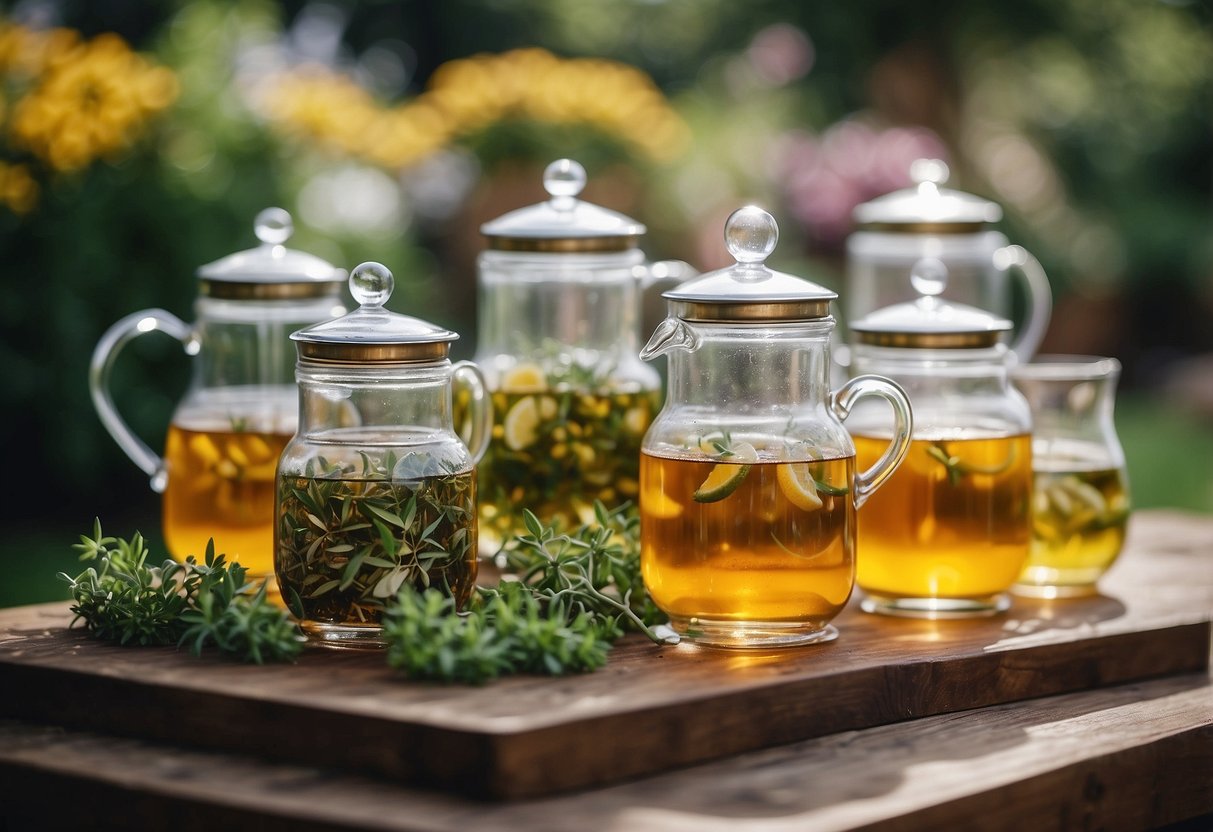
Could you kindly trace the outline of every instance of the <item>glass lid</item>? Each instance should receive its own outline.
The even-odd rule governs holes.
[[[856,222],[865,229],[928,233],[969,233],[980,231],[984,225],[1001,220],[1002,210],[998,204],[966,192],[942,187],[948,180],[950,172],[946,163],[936,159],[919,159],[911,164],[910,174],[915,186],[889,193],[857,206],[852,213]]]
[[[314,255],[288,248],[284,245],[293,232],[292,217],[284,209],[272,207],[257,213],[253,229],[260,243],[257,247],[234,253],[199,268],[197,274],[201,280],[201,293],[206,296],[231,299],[267,299],[315,297],[337,293],[346,277],[345,271]]]
[[[857,342],[874,346],[936,349],[962,348],[988,348],[997,343],[1002,333],[1011,329],[1011,322],[978,308],[949,302],[939,297],[947,287],[948,271],[943,262],[933,258],[925,258],[918,261],[911,270],[911,284],[919,296],[915,301],[893,305],[870,313],[852,324],[850,328]]]
[[[586,184],[586,173],[581,164],[569,159],[561,159],[550,164],[544,171],[544,186],[551,198],[547,201],[510,212],[481,226],[481,232],[487,237],[489,248],[510,251],[573,252],[621,251],[635,248],[646,229],[643,224],[622,214],[576,199]]]
[[[764,262],[774,250],[778,239],[778,227],[773,215],[756,206],[746,206],[735,211],[725,223],[724,236],[727,248],[736,261],[734,265],[699,277],[663,294],[671,304],[671,313],[685,320],[751,322],[772,322],[816,319],[830,316],[829,302],[837,298],[836,293],[804,279],[769,269]]]
[[[447,357],[451,342],[459,338],[458,334],[420,319],[392,312],[383,307],[394,289],[394,279],[390,270],[377,262],[365,262],[356,267],[349,277],[350,292],[360,307],[343,316],[297,331],[290,336],[297,344],[300,358],[311,361],[341,363],[416,363],[440,361]]]

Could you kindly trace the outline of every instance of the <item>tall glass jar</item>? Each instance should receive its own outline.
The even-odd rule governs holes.
[[[1017,366],[1011,374],[1015,384],[1029,401],[1035,423],[1033,438],[1033,465],[1034,479],[1032,548],[1028,562],[1014,589],[1015,593],[1043,599],[1094,594],[1097,580],[1112,565],[1123,547],[1130,506],[1128,481],[1123,450],[1116,433],[1113,417],[1116,384],[1121,369],[1117,359],[1087,356],[1038,356],[1033,363]]]
[[[259,212],[254,227],[260,245],[200,267],[195,323],[189,325],[163,309],[150,309],[132,313],[113,325],[96,345],[90,368],[90,389],[98,414],[115,441],[150,478],[153,490],[163,493],[163,529],[168,550],[177,559],[203,554],[211,537],[219,551],[248,568],[251,578],[270,578],[273,573],[274,474],[278,456],[295,431],[297,408],[293,373],[295,356],[288,337],[292,331],[345,313],[339,294],[347,273],[315,256],[284,247],[293,230],[290,214],[278,207]],[[181,341],[187,354],[194,357],[190,386],[171,417],[163,458],[151,450],[124,422],[109,391],[109,376],[122,347],[133,338],[152,331],[162,331]]]
[[[637,499],[640,441],[660,403],[660,377],[637,358],[642,289],[659,279],[679,279],[691,271],[683,263],[648,263],[637,245],[646,228],[633,219],[577,199],[585,184],[585,170],[573,160],[558,160],[543,173],[548,201],[507,214],[482,226],[489,247],[479,257],[479,336],[476,360],[485,369],[497,418],[493,442],[480,468],[483,549],[494,552],[504,537],[522,529],[522,509],[529,509],[546,520],[574,525],[591,518],[595,499],[611,505]]]
[[[777,228],[771,215],[753,206],[737,210],[726,223],[725,240],[738,264],[665,293],[671,312],[641,354],[647,360],[663,354],[669,358],[669,391],[664,406],[645,436],[641,461],[641,564],[647,591],[683,637],[702,643],[730,647],[758,647],[821,642],[837,637],[831,621],[845,605],[854,586],[856,511],[896,469],[907,449],[912,422],[906,395],[891,381],[873,376],[852,379],[836,392],[829,391],[829,344],[834,322],[828,311],[835,294],[807,281],[768,269],[764,262],[776,246]],[[858,400],[871,396],[892,407],[892,429],[875,459],[858,467],[851,438],[841,424]]]
[[[919,300],[874,312],[853,324],[852,373],[882,373],[899,382],[909,395],[916,415],[912,443],[904,463],[870,504],[859,524],[858,584],[865,594],[863,608],[870,612],[927,617],[989,615],[1006,609],[1010,602],[1007,591],[1015,582],[1029,555],[1032,463],[1031,416],[1026,401],[1009,383],[1008,372],[1013,353],[998,338],[1012,327],[1010,322],[986,312],[939,299],[947,284],[948,270],[941,261],[926,258],[915,264],[910,278]],[[860,465],[875,458],[887,442],[892,427],[881,410],[858,407],[849,424]]]
[[[382,308],[394,287],[391,272],[378,263],[363,263],[350,274],[351,293],[361,306],[346,316],[293,334],[298,348],[299,430],[284,449],[278,467],[275,537],[275,568],[282,595],[308,637],[331,646],[380,646],[382,611],[402,585],[439,588],[461,604],[469,598],[477,572],[476,463],[487,448],[492,420],[482,374],[470,361],[452,365],[447,356],[456,333]],[[452,382],[463,384],[470,401],[471,449],[456,434],[452,416]]]

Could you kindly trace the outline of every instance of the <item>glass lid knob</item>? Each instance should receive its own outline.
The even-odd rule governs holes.
[[[947,286],[948,280],[948,270],[943,262],[934,258],[923,258],[916,262],[911,270],[911,283],[913,288],[921,296],[920,300],[934,299],[943,293]]]
[[[549,164],[544,172],[543,180],[544,186],[549,195],[553,198],[553,202],[570,203],[584,189],[587,179],[586,171],[581,164],[571,159],[560,159]]]
[[[394,287],[393,273],[385,266],[374,261],[362,263],[352,271],[349,282],[351,294],[356,302],[365,307],[380,307],[389,299]]]
[[[263,210],[256,215],[254,227],[256,237],[263,243],[273,245],[281,245],[289,239],[293,232],[293,222],[290,214],[282,208],[272,207]]]
[[[950,174],[950,169],[944,161],[937,159],[924,159],[916,159],[911,165],[909,171],[911,179],[917,184],[923,184],[942,185],[948,181]]]
[[[756,206],[746,206],[734,212],[726,221],[724,235],[727,249],[739,264],[745,266],[761,266],[774,250],[778,240],[778,226],[773,216],[766,211]]]

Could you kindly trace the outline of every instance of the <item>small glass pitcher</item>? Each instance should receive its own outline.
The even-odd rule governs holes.
[[[838,636],[830,622],[848,601],[855,581],[855,511],[890,477],[906,453],[912,428],[910,404],[896,383],[872,375],[851,380],[834,393],[829,391],[830,303],[836,294],[799,278],[770,270],[763,264],[775,247],[778,230],[772,215],[753,206],[740,209],[727,220],[724,239],[737,265],[704,276],[665,294],[671,312],[641,353],[642,359],[669,356],[669,386],[666,402],[644,439],[641,461],[641,564],[647,591],[683,637],[700,643],[731,647],[762,647],[827,641]],[[891,405],[893,428],[876,460],[863,470],[856,469],[855,448],[841,422],[859,399],[876,397]]]
[[[1017,276],[1027,300],[1026,316],[1010,349],[1022,363],[1032,357],[1047,328],[1052,311],[1052,294],[1047,276],[1037,260],[1021,246],[1011,245],[1005,236],[989,226],[1003,217],[1000,205],[969,193],[943,187],[949,178],[949,167],[938,159],[920,159],[911,164],[910,175],[916,184],[856,206],[854,214],[859,229],[848,238],[846,287],[843,298],[847,326],[872,312],[915,298],[904,276],[920,258],[938,259],[946,265],[950,274],[945,299],[987,310],[1007,319],[1011,314],[1011,276]]]
[[[1019,576],[1029,552],[1032,462],[1031,415],[1025,399],[1009,384],[1008,371],[1014,356],[1000,338],[1012,323],[985,311],[942,300],[949,269],[940,260],[924,259],[915,264],[909,281],[920,298],[872,313],[852,325],[852,373],[883,373],[903,385],[916,411],[913,441],[905,461],[860,519],[857,583],[866,595],[861,606],[868,612],[934,618],[989,615],[1006,609],[1011,604],[1007,591]],[[877,458],[894,428],[880,409],[857,408],[848,424],[856,444],[859,464]]]
[[[457,333],[383,309],[394,285],[392,273],[379,263],[363,263],[350,274],[350,289],[360,307],[346,316],[292,334],[298,348],[299,430],[283,450],[278,468],[274,540],[275,568],[281,594],[309,637],[329,646],[381,646],[381,615],[388,600],[406,583],[418,589],[435,587],[451,595],[460,606],[469,598],[477,572],[476,465],[488,445],[493,420],[483,375],[470,361],[452,365],[447,356]],[[452,383],[456,380],[466,389],[470,403],[471,449],[456,434],[452,416]]]
[[[1033,436],[1033,528],[1031,554],[1013,592],[1037,598],[1074,597],[1096,593],[1096,583],[1117,558],[1123,546],[1130,505],[1124,454],[1113,423],[1114,397],[1121,364],[1114,358],[1083,356],[1038,356],[1033,363],[1015,367],[1011,378],[1031,405],[1035,426]]]
[[[146,309],[127,316],[110,327],[97,344],[90,365],[90,391],[100,419],[115,441],[150,478],[152,490],[163,493],[162,518],[167,549],[177,559],[204,554],[208,539],[214,538],[217,549],[248,568],[251,578],[272,577],[274,476],[278,455],[296,429],[297,397],[293,377],[294,352],[287,336],[296,329],[345,313],[339,294],[347,273],[315,256],[284,247],[293,230],[290,214],[281,208],[268,208],[257,215],[254,227],[260,246],[233,254],[199,268],[199,297],[195,303],[196,321],[189,325],[163,309]],[[187,354],[195,358],[190,386],[171,417],[163,459],[150,449],[121,418],[108,387],[111,371],[123,346],[138,335],[160,330],[181,341]]]
[[[492,446],[480,467],[483,549],[492,553],[504,538],[523,529],[522,509],[530,509],[545,519],[575,525],[591,519],[595,499],[610,505],[637,498],[640,441],[660,404],[660,376],[637,359],[642,291],[659,280],[679,280],[694,272],[684,262],[647,263],[637,244],[646,227],[632,218],[577,199],[587,180],[579,163],[566,159],[551,163],[543,174],[549,200],[511,212],[482,226],[489,248],[479,256],[479,336],[475,360],[485,369],[498,419]]]

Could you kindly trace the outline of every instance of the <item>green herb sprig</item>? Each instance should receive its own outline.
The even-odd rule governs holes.
[[[302,637],[285,614],[266,599],[264,584],[258,590],[246,581],[247,569],[216,554],[210,540],[202,564],[190,555],[183,564],[168,559],[158,566],[148,565],[148,548],[139,532],[129,540],[104,535],[98,518],[91,537],[84,534],[73,548],[80,553],[80,560],[92,564],[75,578],[62,572],[58,576],[69,584],[73,600],[73,626],[79,622],[95,637],[125,645],[187,645],[195,656],[210,644],[225,656],[257,663],[292,660],[302,650]]]
[[[946,445],[943,441],[936,441],[927,446],[926,453],[945,467],[949,485],[954,486],[958,485],[965,476],[970,474],[997,475],[1007,471],[1015,462],[1017,458],[1017,449],[1012,445],[1005,461],[999,464],[986,466],[967,462],[959,457],[948,452]]]
[[[639,566],[638,513],[629,505],[610,511],[596,503],[594,520],[569,533],[541,523],[531,511],[523,512],[528,534],[517,536],[505,546],[500,558],[510,575],[495,588],[477,588],[463,615],[457,614],[454,602],[433,589],[422,593],[404,586],[387,609],[383,623],[390,664],[415,679],[479,684],[502,675],[528,673],[556,675],[593,670],[604,665],[611,645],[627,631],[639,631],[660,645],[677,639],[659,628],[663,617],[645,592]]]

